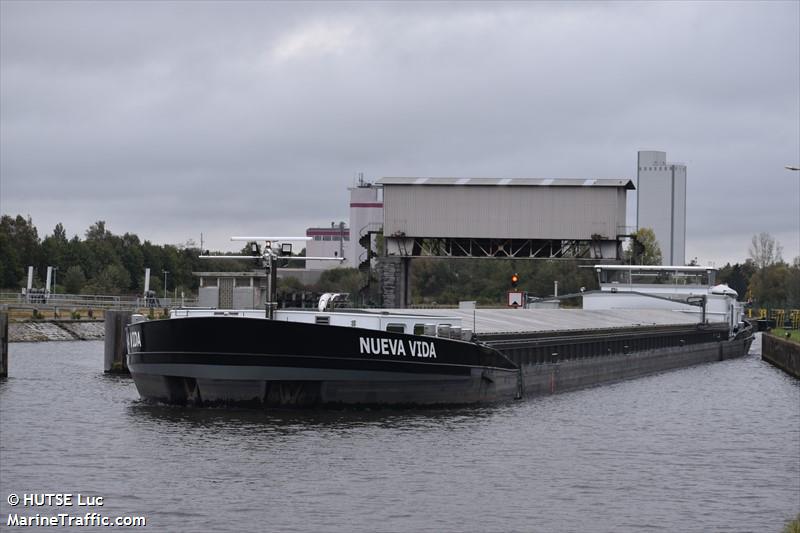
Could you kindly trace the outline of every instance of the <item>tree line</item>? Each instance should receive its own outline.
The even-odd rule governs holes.
[[[114,295],[143,293],[145,268],[151,268],[150,287],[154,290],[163,291],[164,283],[163,271],[167,271],[167,291],[196,291],[199,280],[192,275],[192,271],[229,270],[249,270],[253,266],[231,261],[200,260],[200,249],[191,245],[157,245],[130,233],[115,235],[107,229],[104,221],[97,221],[87,229],[83,239],[75,235],[69,239],[62,224],[57,224],[52,233],[41,238],[30,217],[4,215],[0,220],[0,288],[16,291],[27,285],[27,267],[34,266],[34,287],[44,287],[47,266],[57,267],[57,292],[76,294],[101,294]]]
[[[41,238],[30,217],[4,215],[0,220],[0,288],[15,292],[27,284],[27,266],[35,267],[34,287],[44,287],[47,266],[57,267],[58,292],[77,294],[141,295],[144,289],[144,273],[146,266],[151,269],[150,287],[160,293],[164,286],[163,271],[167,271],[167,290],[195,294],[200,280],[191,272],[204,271],[249,271],[256,267],[251,261],[200,259],[201,250],[191,242],[181,245],[157,245],[130,233],[115,235],[107,229],[104,221],[97,221],[86,230],[83,239],[75,235],[69,239],[62,224],[57,224],[51,233]],[[484,305],[505,305],[505,293],[511,289],[511,274],[516,273],[519,277],[517,289],[544,298],[554,295],[554,282],[558,282],[559,296],[598,288],[594,271],[570,260],[444,259],[414,259],[411,263],[412,302],[423,305],[453,305],[463,300],[475,300]],[[781,245],[766,232],[752,237],[748,259],[742,263],[728,264],[718,270],[717,282],[726,283],[739,293],[740,300],[751,300],[756,307],[779,308],[800,308],[800,258],[788,265],[783,259]],[[371,278],[355,269],[339,268],[325,271],[319,281],[312,285],[304,285],[294,278],[284,278],[279,283],[279,292],[351,292],[357,304],[380,305],[377,287],[377,275],[373,272]],[[651,230],[642,228],[638,237],[639,247],[631,246],[625,252],[625,261],[638,264],[659,264],[662,256]],[[369,280],[371,287],[369,293],[363,290]]]
[[[166,271],[166,289],[169,294],[185,292],[187,296],[196,294],[199,287],[199,279],[193,272],[249,271],[260,268],[254,261],[240,260],[223,260],[200,258],[203,251],[191,241],[180,245],[156,245],[131,233],[116,235],[107,230],[105,221],[97,221],[86,230],[82,239],[77,234],[69,238],[62,224],[57,224],[52,233],[40,238],[38,230],[30,217],[3,215],[0,219],[0,289],[10,292],[17,292],[27,285],[27,266],[34,266],[33,288],[44,288],[48,266],[58,267],[55,292],[73,294],[130,295],[143,295],[145,268],[151,268],[150,288],[161,295],[164,289],[164,271]],[[286,295],[296,292],[320,293],[329,291],[357,293],[364,283],[365,277],[357,269],[334,269],[323,273],[319,281],[312,285],[304,285],[294,277],[279,280],[279,295]],[[212,251],[210,255],[250,255],[246,246],[242,251],[232,254]],[[301,250],[298,256],[305,256],[305,250]],[[301,261],[291,266],[303,266]]]
[[[583,290],[595,290],[599,288],[594,269],[570,260],[471,260],[419,259],[411,261],[412,299],[415,304],[429,304],[452,305],[461,300],[475,300],[484,305],[505,305],[505,293],[512,289],[511,275],[515,273],[520,277],[516,289],[536,297],[545,298],[553,296],[557,281],[559,295],[574,294]],[[800,258],[796,258],[791,265],[784,261],[780,244],[769,233],[761,233],[751,238],[748,259],[741,263],[728,263],[717,270],[716,283],[725,283],[738,292],[740,301],[748,301],[758,308],[800,309]],[[662,255],[653,231],[648,228],[642,228],[636,232],[636,238],[623,252],[624,263],[651,265],[661,264]],[[689,264],[697,265],[696,259]]]

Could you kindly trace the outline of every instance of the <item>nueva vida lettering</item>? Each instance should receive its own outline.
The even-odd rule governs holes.
[[[436,358],[436,354],[435,347],[433,342],[418,340],[404,342],[402,339],[379,338],[367,337],[359,337],[360,354],[373,355],[400,356],[405,357],[428,358]]]

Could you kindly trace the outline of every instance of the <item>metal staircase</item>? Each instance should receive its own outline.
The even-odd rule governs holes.
[[[383,225],[380,223],[373,222],[366,225],[360,229],[358,242],[366,251],[361,253],[359,257],[358,269],[360,272],[369,273],[372,258],[377,257],[377,252],[372,250],[372,235],[380,233],[382,230]]]

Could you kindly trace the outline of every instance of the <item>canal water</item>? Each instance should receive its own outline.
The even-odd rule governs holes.
[[[98,342],[11,343],[10,377],[0,383],[0,529],[5,529],[9,515],[81,515],[94,510],[105,516],[146,516],[148,531],[434,531],[594,531],[735,531],[780,532],[785,522],[800,513],[800,383],[755,356],[699,366],[575,392],[479,408],[407,410],[261,411],[164,407],[142,404],[130,378],[103,375],[103,344]],[[8,496],[35,493],[63,493],[104,498],[102,507],[9,506]]]

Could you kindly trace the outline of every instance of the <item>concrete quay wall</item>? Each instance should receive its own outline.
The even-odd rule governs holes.
[[[765,332],[762,336],[762,360],[766,361],[798,379],[800,379],[800,344]]]

